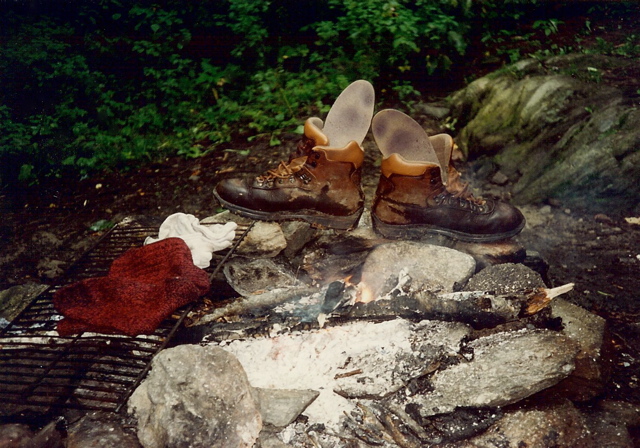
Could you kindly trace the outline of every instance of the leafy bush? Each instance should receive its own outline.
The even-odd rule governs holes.
[[[54,6],[38,15],[17,1],[0,18],[0,114],[0,178],[5,182],[23,181],[36,182],[42,175],[85,174],[97,169],[120,168],[174,154],[198,158],[238,137],[263,138],[278,145],[280,132],[296,130],[305,117],[325,113],[334,97],[351,81],[361,78],[371,80],[388,99],[407,103],[420,96],[415,82],[436,73],[444,73],[464,63],[469,48],[485,45],[513,61],[523,56],[518,49],[506,45],[515,36],[523,39],[522,24],[528,16],[530,31],[552,35],[563,23],[559,20],[535,16],[536,2],[525,1],[419,0],[326,0],[307,4],[304,8],[290,0],[201,0],[197,2],[141,0],[132,6],[118,0],[100,0],[66,5],[63,12]],[[607,51],[638,55],[638,39],[631,35],[626,45]]]

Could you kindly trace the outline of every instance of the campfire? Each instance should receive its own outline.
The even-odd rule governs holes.
[[[574,288],[572,284],[550,289],[540,274],[525,266],[527,252],[514,241],[480,245],[455,243],[444,238],[427,241],[393,241],[378,238],[364,222],[356,231],[345,234],[315,230],[302,223],[256,223],[223,269],[224,281],[236,291],[238,297],[221,303],[211,302],[194,309],[178,339],[192,344],[171,348],[155,359],[148,380],[133,394],[128,407],[140,424],[138,433],[145,446],[171,445],[187,433],[203,432],[200,414],[218,427],[207,426],[210,444],[232,439],[228,446],[253,446],[256,440],[273,440],[284,446],[429,446],[479,438],[509,414],[508,407],[540,395],[582,400],[594,397],[604,378],[599,370],[600,346],[588,346],[570,330],[577,325],[601,326],[601,321],[558,297]],[[245,386],[211,377],[230,354]],[[215,412],[206,402],[226,400],[244,410],[236,421]],[[192,397],[203,409],[183,411],[185,397]],[[212,223],[243,219],[224,213],[204,222]],[[203,376],[210,377],[198,390],[184,385]],[[588,397],[578,395],[586,377],[592,389]],[[245,396],[254,396],[255,407],[248,411]],[[228,389],[243,389],[232,398],[226,396]],[[588,357],[594,364],[580,362]],[[211,358],[210,364],[197,361]]]
[[[574,405],[599,395],[607,375],[602,363],[605,328],[602,319],[558,297],[570,291],[574,285],[544,285],[544,274],[526,266],[542,266],[515,241],[481,244],[460,243],[442,238],[414,241],[384,240],[374,234],[365,217],[356,231],[342,234],[314,229],[303,223],[248,222],[226,212],[201,222],[205,225],[235,221],[245,232],[211,275],[211,293],[180,317],[185,320],[167,349],[164,345],[151,361],[146,378],[136,387],[123,411],[144,447],[181,446],[295,446],[306,447],[357,446],[418,447],[475,443],[482,447],[485,440],[537,440],[558,428],[532,427],[526,435],[514,435],[513,430],[537,412],[570,424],[581,415]],[[581,430],[567,435],[577,447],[590,432],[583,420]],[[92,414],[84,417],[78,428],[87,428],[87,420],[114,420]]]

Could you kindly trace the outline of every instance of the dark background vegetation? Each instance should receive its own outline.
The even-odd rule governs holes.
[[[640,36],[628,33],[613,42],[600,37],[606,24],[621,22],[639,7],[633,2],[556,2],[512,0],[338,0],[258,0],[138,1],[100,0],[73,2],[35,0],[0,2],[0,183],[3,188],[37,184],[46,178],[80,179],[98,171],[130,169],[168,156],[199,157],[231,146],[249,148],[254,140],[267,140],[270,146],[279,144],[283,133],[299,131],[300,119],[325,112],[337,94],[354,79],[365,78],[375,84],[380,103],[409,109],[416,101],[443,96],[489,70],[526,57],[542,57],[574,51],[590,51],[636,57]]]

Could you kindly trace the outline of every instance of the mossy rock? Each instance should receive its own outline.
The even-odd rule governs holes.
[[[565,55],[540,62],[533,60],[523,61],[477,80],[452,96],[450,103],[452,116],[462,127],[456,139],[463,153],[470,158],[488,154],[503,173],[517,180],[514,186],[514,202],[521,204],[539,202],[552,198],[593,209],[621,210],[637,208],[640,188],[640,113],[637,109],[638,93],[631,88],[635,79],[629,79],[628,86],[620,82],[620,73],[635,73],[640,67],[639,61],[594,55]]]

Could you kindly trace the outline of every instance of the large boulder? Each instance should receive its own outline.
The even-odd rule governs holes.
[[[152,362],[152,369],[147,377],[134,392],[129,401],[129,410],[136,417],[138,424],[138,438],[144,448],[178,447],[193,447],[248,448],[254,445],[262,428],[262,421],[258,401],[241,365],[235,357],[215,346],[182,345],[161,351]]]
[[[636,60],[593,55],[571,54],[551,58],[544,61],[524,60],[474,81],[451,97],[451,116],[460,128],[457,142],[464,155],[472,158],[487,154],[503,174],[513,181],[514,203],[521,204],[539,202],[552,198],[568,204],[595,209],[629,210],[637,204],[640,188],[640,113],[637,107],[637,87],[633,73],[640,71],[640,63]]]

